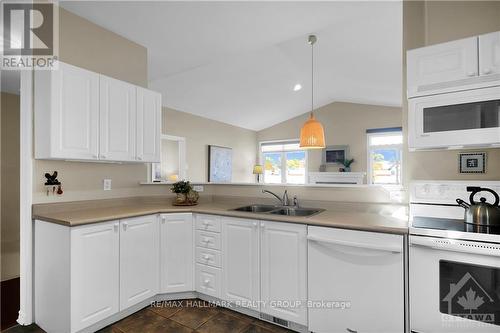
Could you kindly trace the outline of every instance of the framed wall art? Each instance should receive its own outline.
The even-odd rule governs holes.
[[[221,183],[230,183],[232,180],[232,148],[223,147],[212,145],[208,145],[208,182]]]
[[[459,153],[459,173],[486,173],[486,152],[469,152],[467,153]]]

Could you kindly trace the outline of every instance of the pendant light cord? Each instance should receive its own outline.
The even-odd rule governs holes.
[[[311,45],[311,116],[313,115],[314,105],[314,42],[312,42]]]

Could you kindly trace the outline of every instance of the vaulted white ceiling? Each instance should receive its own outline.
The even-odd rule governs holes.
[[[307,34],[314,33],[319,37],[315,49],[315,107],[338,101],[397,106],[401,106],[402,38],[402,5],[399,1],[381,2],[305,2],[111,2],[67,1],[61,3],[63,7],[148,48],[150,87],[162,93],[164,106],[253,130],[260,130],[310,110],[311,68],[310,47],[307,43]],[[297,82],[304,87],[297,93],[292,89]]]

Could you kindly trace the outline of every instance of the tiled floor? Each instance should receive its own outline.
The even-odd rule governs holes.
[[[188,300],[180,302],[166,302],[160,303],[156,306],[147,307],[99,331],[99,333],[171,333],[280,333],[293,332],[288,330],[242,314],[228,309],[216,307],[206,302],[199,300]],[[27,327],[17,326],[5,331],[5,333],[43,333],[44,331],[35,325],[32,325]]]

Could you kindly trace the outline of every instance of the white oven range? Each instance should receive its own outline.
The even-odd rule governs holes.
[[[410,328],[412,333],[467,333],[500,332],[500,235],[468,232],[464,225],[464,209],[457,205],[455,199],[460,198],[466,201],[470,194],[466,190],[466,186],[476,186],[489,188],[500,193],[500,182],[419,181],[410,184],[410,225],[409,248],[409,288]],[[488,192],[480,195],[491,201]]]

